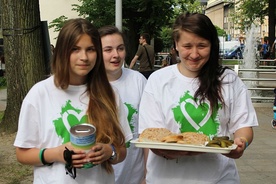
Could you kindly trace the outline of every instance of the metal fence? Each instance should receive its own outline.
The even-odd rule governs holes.
[[[228,67],[233,68],[236,73],[240,76],[241,80],[246,82],[247,81],[255,82],[255,87],[248,87],[248,90],[257,92],[259,93],[253,93],[251,94],[255,94],[251,96],[252,101],[256,103],[273,103],[275,96],[273,91],[276,86],[276,67],[274,64],[276,63],[275,60],[260,60],[257,64],[256,68],[249,69],[245,69],[240,66],[242,65],[228,65]],[[253,72],[256,74],[255,77],[243,77],[243,73],[245,73],[246,72]]]

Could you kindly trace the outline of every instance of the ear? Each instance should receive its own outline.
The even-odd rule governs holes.
[[[178,50],[178,45],[176,41],[175,42],[175,48],[177,52]]]

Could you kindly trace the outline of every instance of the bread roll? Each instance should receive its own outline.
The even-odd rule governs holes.
[[[165,128],[146,128],[140,135],[138,141],[141,142],[160,142],[171,143],[188,144],[201,145],[205,145],[205,142],[209,141],[209,140],[208,136],[205,135],[200,133],[192,132],[187,132],[176,134]]]
[[[210,140],[209,139],[208,136],[207,136],[204,134],[202,134],[194,132],[185,132],[181,134],[183,137],[183,139],[182,140],[177,142],[177,143],[184,144],[190,144],[201,145],[205,145],[205,142]]]
[[[173,134],[171,131],[165,128],[148,128],[144,130],[140,135],[138,141],[141,142],[162,142],[162,138]]]

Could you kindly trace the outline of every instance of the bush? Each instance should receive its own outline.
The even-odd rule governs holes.
[[[7,86],[6,79],[4,76],[2,77],[0,77],[0,88],[6,87]]]

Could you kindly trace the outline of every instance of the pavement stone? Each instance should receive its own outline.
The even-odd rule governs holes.
[[[276,129],[272,129],[271,125],[271,121],[273,117],[273,113],[272,109],[273,103],[267,103],[263,104],[259,103],[254,105],[259,123],[259,126],[254,128],[254,139],[252,143],[245,151],[244,155],[240,159],[236,159],[236,163],[238,168],[241,181],[241,184],[272,184],[276,183],[276,137]],[[0,111],[4,111],[6,107],[6,102],[7,90],[3,88],[0,92]]]
[[[241,184],[276,184],[276,160],[274,157],[276,154],[276,140],[275,142],[276,134],[276,129],[272,129],[271,125],[271,121],[273,118],[272,103],[270,107],[265,107],[267,106],[261,107],[259,103],[258,107],[254,106],[257,114],[257,117],[259,122],[259,126],[254,128],[254,138],[252,144],[246,149],[244,154],[241,158],[236,160],[236,162],[239,172],[241,180]]]
[[[4,111],[6,109],[6,105],[7,93],[7,89],[1,89],[0,92],[0,111]]]

